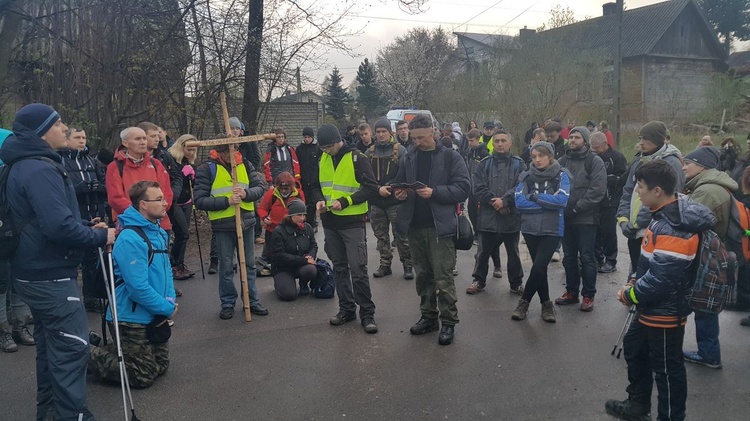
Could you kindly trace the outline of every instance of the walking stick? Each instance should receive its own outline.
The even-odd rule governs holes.
[[[202,255],[201,245],[198,227],[197,218],[197,212],[194,206],[192,210],[193,212],[193,216],[196,234],[197,243],[198,243],[199,258],[201,266],[202,278],[203,279],[205,279],[205,274],[204,263]]]
[[[632,305],[628,311],[628,314],[625,320],[625,322],[616,342],[611,353],[614,357],[616,351],[619,345],[619,350],[617,351],[616,358],[619,359],[621,355],[623,348],[624,337],[630,325],[634,319],[636,312],[636,306]]]
[[[125,421],[128,421],[128,399],[131,413],[130,421],[139,421],[135,411],[132,395],[130,387],[123,355],[119,328],[119,324],[116,306],[115,284],[112,254],[112,246],[110,245],[107,250],[109,269],[109,275],[107,285],[107,292],[110,303],[110,309],[112,314],[116,347],[119,366]],[[103,262],[103,253],[100,246],[98,250],[100,258]]]

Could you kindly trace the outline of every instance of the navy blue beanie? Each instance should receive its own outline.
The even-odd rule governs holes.
[[[33,130],[38,136],[42,136],[60,119],[60,115],[51,107],[47,105],[38,103],[33,103],[22,107],[16,114],[14,124],[20,124],[29,129]]]

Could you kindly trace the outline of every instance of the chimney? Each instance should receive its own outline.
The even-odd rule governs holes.
[[[616,3],[614,2],[609,2],[602,5],[603,12],[603,16],[613,15],[616,14]]]
[[[523,43],[535,34],[537,32],[533,29],[527,29],[527,26],[524,26],[519,32],[519,40],[522,44]]]

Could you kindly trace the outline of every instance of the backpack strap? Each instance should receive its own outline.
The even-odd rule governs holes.
[[[393,143],[392,161],[394,162],[398,162],[399,154],[399,148],[400,144],[397,142],[393,142],[394,144]]]
[[[210,171],[211,177],[212,184],[216,177],[217,171],[217,167],[216,162],[209,160],[206,163]]]
[[[154,255],[155,251],[151,242],[141,227],[137,226],[127,226],[122,229],[124,230],[130,230],[136,233],[146,244],[148,248],[148,265],[150,266],[153,260]]]
[[[123,177],[124,167],[124,161],[118,159],[114,161],[116,164],[121,178]],[[154,158],[151,155],[149,158],[155,173],[156,175],[156,166]]]

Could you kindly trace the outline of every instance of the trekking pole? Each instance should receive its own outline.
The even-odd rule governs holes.
[[[107,271],[105,265],[102,249],[99,246],[98,250],[99,262],[101,268],[106,291],[107,295],[106,305],[102,305],[101,319],[102,331],[102,335],[103,345],[107,345],[108,339],[107,341],[106,318],[106,307],[111,299],[111,295],[109,287]]]
[[[630,325],[634,319],[636,312],[635,305],[632,305],[628,311],[628,314],[625,320],[625,322],[616,342],[611,353],[614,357],[616,350],[618,350],[615,358],[619,359],[621,355],[623,348],[624,337]],[[619,345],[619,350],[617,349]]]
[[[114,333],[118,359],[122,392],[125,421],[128,421],[128,400],[129,400],[131,416],[129,421],[139,421],[135,411],[130,387],[124,360],[119,329],[119,322],[116,307],[115,282],[111,246],[108,246],[107,252],[109,268],[109,273],[107,290],[110,300],[110,308],[112,315],[114,329]],[[102,250],[99,247],[99,253],[103,261]]]
[[[193,218],[195,227],[197,243],[198,243],[199,258],[201,267],[202,277],[205,281],[205,274],[204,261],[203,261],[201,245],[199,232],[197,218],[197,212],[195,208],[195,207],[192,208],[193,214]]]

